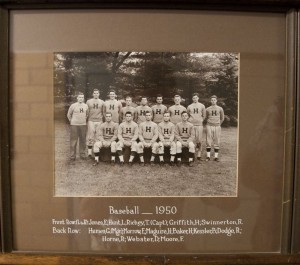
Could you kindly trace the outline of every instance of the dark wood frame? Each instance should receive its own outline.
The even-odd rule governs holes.
[[[286,160],[285,175],[286,179],[283,202],[284,217],[282,227],[287,228],[283,231],[281,252],[286,255],[240,255],[162,256],[141,257],[131,256],[120,257],[116,256],[90,256],[36,255],[4,254],[0,255],[0,264],[90,264],[98,263],[103,264],[246,264],[283,264],[287,263],[300,264],[300,256],[288,254],[300,252],[300,210],[295,211],[294,218],[292,224],[292,210],[300,207],[298,202],[293,204],[292,198],[294,189],[299,202],[300,196],[299,179],[295,182],[299,185],[294,185],[294,173],[299,174],[300,156],[300,147],[295,148],[296,134],[295,121],[300,119],[296,114],[299,109],[300,96],[298,92],[300,75],[298,64],[300,58],[298,52],[300,32],[298,28],[300,17],[298,9],[300,5],[300,0],[253,0],[249,1],[243,0],[186,0],[164,0],[153,0],[141,2],[137,0],[96,0],[92,1],[76,0],[54,0],[50,2],[43,0],[0,0],[0,89],[1,93],[0,102],[0,143],[1,151],[0,155],[1,161],[0,165],[1,175],[1,205],[2,209],[1,224],[1,231],[2,251],[7,252],[12,251],[12,224],[10,197],[10,135],[9,72],[9,11],[19,9],[78,9],[82,8],[123,9],[167,9],[190,10],[220,10],[274,12],[285,13],[287,18],[287,56],[288,60],[287,69],[287,84],[288,90],[286,96],[287,111],[285,127],[293,129],[287,131],[285,141],[285,156]],[[300,129],[298,125],[297,131],[298,139],[300,139]],[[299,152],[294,161],[295,149]]]
[[[294,187],[293,220],[293,226],[292,241],[291,245],[292,253],[296,254],[300,254],[300,198],[300,148],[299,144],[300,140],[300,124],[299,126],[300,116],[299,112],[300,110],[300,97],[299,92],[297,94],[297,103],[296,122],[297,120],[296,127],[296,144],[295,167],[295,174]],[[300,43],[299,35],[300,31],[299,26],[300,12],[298,12],[298,28],[297,26],[298,34],[298,45],[297,47],[298,51],[296,59],[299,63],[300,57],[299,53]],[[300,70],[298,65],[296,74],[297,78],[296,82],[297,82],[298,92],[300,86]]]

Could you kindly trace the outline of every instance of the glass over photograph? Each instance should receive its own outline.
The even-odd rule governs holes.
[[[55,196],[60,197],[120,196],[209,197],[235,197],[239,194],[237,188],[238,182],[238,143],[239,53],[147,52],[55,52],[54,57],[54,102],[55,154]]]

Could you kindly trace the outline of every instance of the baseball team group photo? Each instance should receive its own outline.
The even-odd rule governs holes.
[[[238,128],[238,86],[239,56],[235,53],[186,53],[158,52],[64,52],[54,54],[54,114],[55,136],[55,161],[54,192],[55,196],[73,197],[84,196],[197,196],[211,197],[237,196],[238,177],[237,172]]]

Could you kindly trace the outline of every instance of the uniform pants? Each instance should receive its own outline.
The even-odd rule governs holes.
[[[195,144],[192,142],[188,142],[188,148],[190,153],[195,153]],[[182,146],[181,142],[177,141],[176,144],[176,152],[178,153],[182,153]]]
[[[86,125],[71,125],[70,132],[70,157],[71,159],[75,159],[76,157],[76,150],[78,139],[79,141],[79,149],[80,157],[84,157],[85,156],[86,142],[86,132],[87,130]]]
[[[96,141],[94,145],[94,146],[93,150],[95,154],[96,153],[100,152],[100,149],[104,147],[105,149],[105,147],[109,147],[111,148],[111,152],[114,153],[115,153],[117,149],[117,145],[116,141],[112,141],[110,144],[106,141]]]
[[[137,143],[136,141],[132,141],[130,145],[128,145],[126,146],[131,146],[131,151],[133,152],[137,152]],[[122,141],[118,141],[120,142],[117,142],[116,146],[118,151],[122,151],[122,150],[126,145],[124,145]]]
[[[158,153],[160,154],[164,154],[164,147],[170,147],[170,154],[172,155],[176,155],[176,143],[174,141],[170,142],[171,141],[167,141],[165,142],[159,142],[158,145]]]
[[[97,128],[102,122],[88,121],[87,126],[88,124],[87,135],[87,143],[85,143],[89,146],[93,146],[93,145],[95,142],[95,136]]]
[[[137,145],[137,152],[138,154],[142,154],[144,151],[145,146],[143,142],[139,142]],[[153,142],[149,148],[152,148],[152,153],[154,154],[158,154],[158,150],[159,144],[156,142],[154,142],[154,144]]]
[[[210,148],[213,147],[216,149],[219,149],[220,145],[221,127],[222,126],[213,126],[207,125],[206,128],[206,147]]]
[[[195,138],[195,143],[197,144],[201,144],[202,142],[203,130],[203,126],[194,126]]]

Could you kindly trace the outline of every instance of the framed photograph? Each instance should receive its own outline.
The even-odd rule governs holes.
[[[172,9],[154,2],[149,6],[137,3],[90,3],[30,4],[13,2],[1,5],[1,127],[2,243],[4,252],[19,253],[125,255],[131,257],[139,255],[210,255],[287,254],[291,253],[292,213],[296,116],[297,66],[297,10],[287,3],[265,8],[266,1],[256,8],[237,6],[211,5],[175,2]]]
[[[238,122],[238,75],[239,55],[234,53],[138,52],[60,52],[54,54],[54,102],[55,148],[55,196],[62,197],[116,196],[143,197],[237,197],[238,178],[237,173]],[[80,138],[71,136],[78,128],[83,128],[82,151],[80,151]],[[221,159],[221,134],[227,143]],[[78,111],[83,117],[83,126],[77,124]],[[79,148],[76,160],[76,147],[77,138]],[[84,105],[84,98],[89,98]],[[203,129],[203,121],[207,122]],[[214,166],[210,161],[217,162]]]

